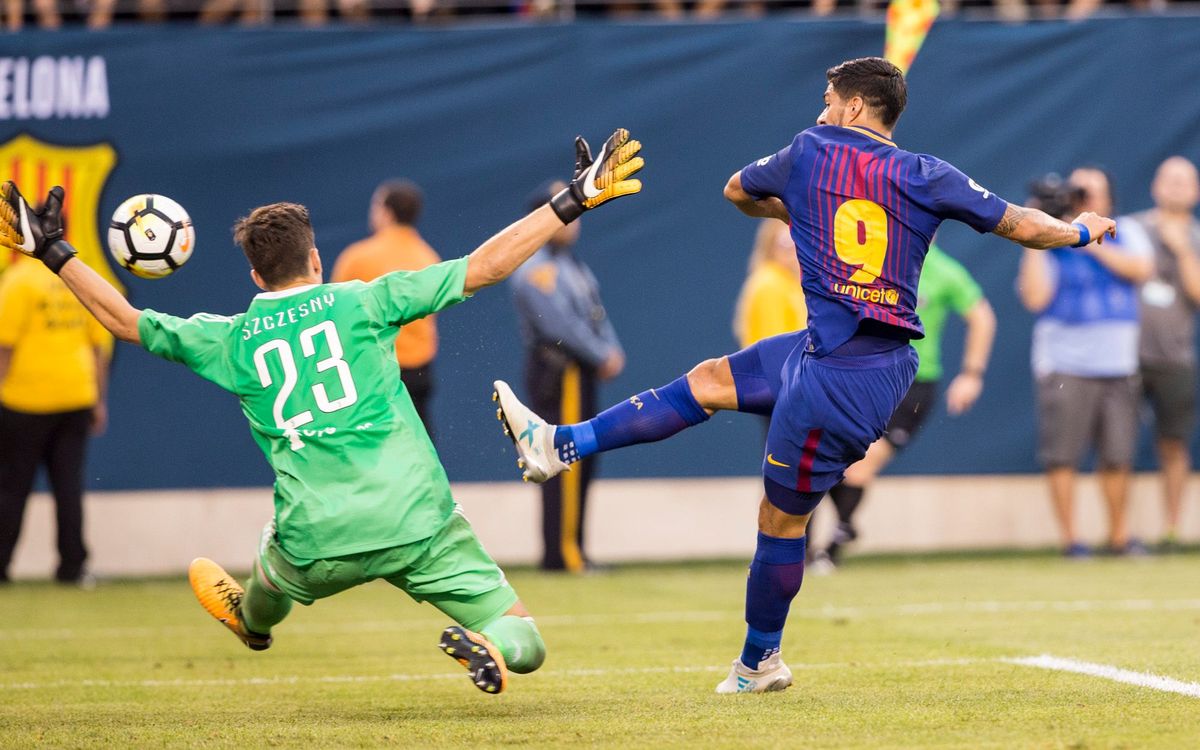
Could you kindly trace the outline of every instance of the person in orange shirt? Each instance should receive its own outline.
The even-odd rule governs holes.
[[[348,246],[339,256],[333,268],[331,281],[338,282],[353,280],[370,281],[390,272],[400,270],[416,271],[439,262],[441,258],[422,238],[415,227],[424,203],[422,193],[416,184],[407,180],[393,180],[382,184],[376,189],[371,202],[369,217],[372,236]],[[436,357],[438,344],[435,316],[430,316],[402,326],[396,339],[396,352],[402,380],[409,392],[417,412],[432,438],[434,433],[428,409],[433,390],[433,361]]]

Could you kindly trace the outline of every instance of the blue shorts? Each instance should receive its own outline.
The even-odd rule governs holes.
[[[915,350],[905,342],[858,337],[826,357],[817,358],[807,351],[808,332],[802,331],[767,338],[728,357],[738,395],[738,410],[771,416],[763,464],[763,477],[798,493],[823,493],[840,481],[846,468],[864,457],[869,446],[884,435],[889,420],[913,382],[919,361]]]

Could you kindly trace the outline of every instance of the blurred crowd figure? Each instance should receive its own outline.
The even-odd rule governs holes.
[[[19,538],[27,504],[39,471],[44,468],[55,502],[55,525],[59,564],[54,575],[57,582],[89,588],[94,582],[86,567],[88,553],[84,539],[83,484],[88,435],[103,433],[107,420],[106,391],[113,340],[56,275],[38,261],[21,256],[0,277],[0,585],[9,581],[9,568]]]
[[[768,337],[802,329],[807,326],[807,311],[801,281],[801,272],[788,224],[776,219],[765,219],[760,222],[748,264],[747,277],[738,296],[733,324],[733,332],[739,346],[744,348]]]
[[[1116,552],[1141,553],[1140,542],[1129,537],[1126,512],[1130,477],[1137,442],[1140,395],[1138,372],[1138,286],[1151,278],[1154,268],[1153,248],[1143,229],[1129,218],[1118,218],[1117,237],[1083,247],[1024,251],[1018,278],[1018,292],[1025,307],[1038,316],[1034,326],[1031,355],[1038,422],[1038,459],[1045,469],[1066,555],[1083,556],[1091,551],[1078,537],[1075,521],[1075,477],[1090,450],[1094,455],[1109,519],[1109,547]],[[1076,168],[1061,192],[1050,177],[1035,186],[1032,203],[1068,221],[1083,210],[1114,216],[1112,181],[1101,168]]]
[[[1200,198],[1200,176],[1195,165],[1182,156],[1171,156],[1159,166],[1150,190],[1155,207],[1129,217],[1144,229],[1154,251],[1154,275],[1142,285],[1140,297],[1141,328],[1139,358],[1143,391],[1154,412],[1157,453],[1162,474],[1165,511],[1164,547],[1175,546],[1187,479],[1190,473],[1190,443],[1195,430],[1197,374],[1196,314],[1200,307],[1200,223],[1194,213]]]
[[[442,260],[436,251],[422,238],[416,226],[423,208],[423,194],[418,185],[408,179],[398,179],[385,182],[377,187],[370,202],[368,217],[371,236],[350,245],[337,258],[331,274],[331,282],[343,282],[353,280],[368,282],[393,271],[417,271]],[[412,321],[401,328],[395,340],[396,357],[401,371],[401,377],[415,408],[431,439],[437,441],[430,411],[430,405],[435,383],[433,368],[438,349],[436,314],[424,318]]]
[[[19,30],[29,18],[40,28],[56,29],[67,23],[84,23],[92,29],[106,28],[116,19],[161,22],[170,19],[217,23],[236,22],[249,25],[295,20],[307,25],[321,25],[335,18],[349,22],[391,21],[450,22],[465,16],[516,16],[532,19],[569,19],[577,16],[600,17],[653,16],[666,19],[713,18],[731,15],[758,17],[769,13],[824,16],[853,14],[873,16],[886,12],[886,0],[121,0],[4,0],[5,27],[11,31]],[[1173,0],[1027,0],[941,0],[942,17],[963,13],[985,14],[1010,22],[1055,18],[1082,19],[1104,9],[1162,12]]]
[[[579,423],[595,416],[598,410],[598,384],[618,376],[625,367],[625,353],[601,298],[599,282],[575,249],[580,237],[581,221],[561,227],[509,280],[525,350],[525,391],[530,404],[542,417],[559,424]],[[581,459],[565,472],[539,485],[542,499],[543,570],[581,573],[593,568],[585,541],[589,488],[598,468],[598,455]],[[568,185],[559,179],[539,185],[526,199],[530,211],[545,204]]]

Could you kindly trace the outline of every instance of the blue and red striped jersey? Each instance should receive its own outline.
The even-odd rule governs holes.
[[[915,312],[918,283],[924,258],[939,224],[948,218],[964,222],[981,233],[993,231],[1003,216],[1008,204],[949,164],[935,157],[903,151],[887,138],[862,126],[817,126],[799,133],[787,147],[740,170],[742,188],[754,198],[777,197],[785,204],[790,218],[791,236],[796,245],[809,315],[808,327],[812,349],[819,357],[832,351],[854,336],[863,321],[870,320],[896,329],[903,338],[924,338],[923,326]]]

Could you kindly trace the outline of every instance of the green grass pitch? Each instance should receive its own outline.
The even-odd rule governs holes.
[[[91,593],[41,584],[15,584],[0,591],[0,748],[57,747],[528,747],[1087,748],[1200,748],[1200,698],[1098,677],[1027,666],[1005,660],[1042,654],[1200,683],[1200,556],[1184,555],[1157,559],[1068,562],[1050,556],[859,560],[827,579],[810,575],[793,608],[783,649],[796,683],[783,694],[718,697],[711,692],[741,648],[744,564],[732,563],[629,567],[577,579],[516,570],[510,578],[539,619],[551,655],[539,674],[511,677],[507,694],[482,695],[434,645],[446,619],[380,582],[292,612],[268,653],[252,654],[204,613],[182,579],[103,584]]]

